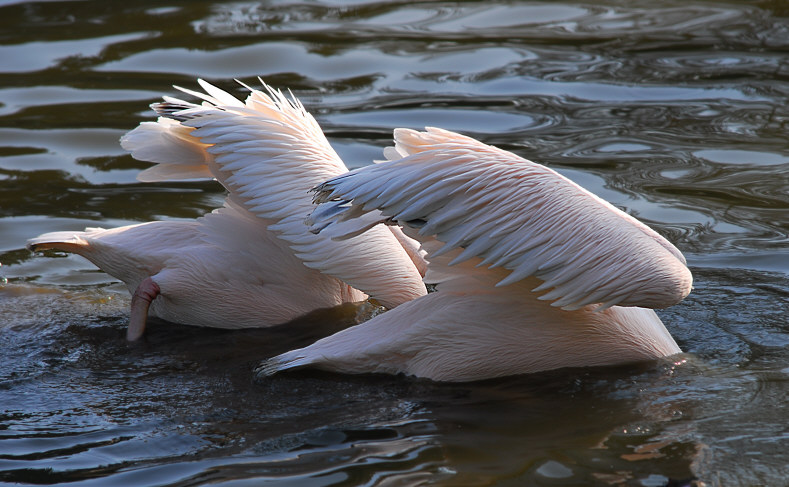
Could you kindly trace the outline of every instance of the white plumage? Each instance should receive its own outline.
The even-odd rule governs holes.
[[[691,291],[692,277],[680,252],[653,230],[548,168],[470,138],[431,127],[424,132],[401,129],[395,130],[395,147],[384,151],[390,161],[340,175],[316,187],[316,201],[322,203],[311,216],[314,231],[340,239],[359,234],[379,221],[398,225],[421,244],[429,263],[425,281],[436,285],[437,292],[417,299],[362,324],[264,362],[259,371],[264,375],[303,365],[350,373],[376,372],[403,373],[439,380],[465,381],[565,367],[605,365],[645,360],[678,353],[680,349],[651,308],[669,306],[682,300]]]
[[[415,243],[396,229],[379,226],[363,236],[339,242],[309,232],[303,221],[314,207],[308,191],[316,184],[347,171],[314,119],[299,102],[265,86],[267,93],[253,89],[245,102],[201,80],[204,93],[180,89],[204,100],[200,106],[170,97],[153,107],[162,115],[157,122],[145,122],[122,138],[121,143],[137,159],[158,163],[138,175],[141,181],[205,178],[216,178],[230,192],[223,208],[194,221],[163,221],[111,229],[87,229],[83,232],[55,232],[32,239],[27,244],[33,251],[50,248],[81,254],[110,274],[124,281],[133,294],[129,339],[137,338],[143,331],[150,301],[150,313],[170,321],[193,325],[232,328],[269,326],[286,322],[312,310],[367,298],[361,289],[387,307],[393,307],[426,293],[419,269],[425,267]]]

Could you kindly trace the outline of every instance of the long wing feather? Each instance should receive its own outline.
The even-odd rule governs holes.
[[[549,291],[539,297],[565,309],[575,309],[591,304],[655,307],[666,307],[681,301],[690,291],[692,277],[679,250],[647,226],[552,170],[511,153],[449,131],[429,127],[425,133],[400,128],[395,131],[396,148],[385,153],[395,159],[339,176],[317,187],[315,201],[323,203],[311,218],[314,228],[336,238],[374,224],[369,218],[355,228],[347,226],[351,218],[373,210],[380,212],[373,221],[401,224],[409,235],[424,243],[436,240],[444,244],[428,248],[429,276],[436,266],[459,264],[473,258],[479,266],[502,267],[512,271],[495,285],[504,286],[534,275],[544,282],[534,292]],[[452,253],[451,261],[438,257]]]
[[[133,157],[139,160],[158,163],[138,174],[137,179],[144,182],[196,179],[213,179],[213,175],[207,165],[207,159],[205,151],[207,145],[203,144],[191,137],[192,128],[182,126],[179,122],[161,116],[157,122],[144,122],[121,138],[121,144],[123,148],[132,153]]]
[[[250,94],[244,103],[228,93],[200,80],[204,93],[180,89],[203,100],[200,106],[169,97],[153,108],[165,117],[158,122],[162,127],[143,124],[125,137],[125,147],[131,148],[134,157],[161,164],[142,173],[150,179],[180,174],[197,174],[200,164],[230,192],[230,199],[255,215],[289,245],[305,265],[334,276],[378,299],[384,306],[392,307],[426,293],[419,272],[389,227],[379,226],[362,236],[341,242],[309,232],[303,221],[314,208],[309,193],[311,188],[325,180],[346,172],[347,168],[331,146],[317,123],[299,101],[263,84],[265,91],[250,89]],[[187,145],[164,157],[155,150],[143,148],[144,130],[164,132],[165,142]]]

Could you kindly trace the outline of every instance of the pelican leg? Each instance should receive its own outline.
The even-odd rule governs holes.
[[[160,293],[160,288],[150,277],[143,280],[136,289],[132,297],[131,304],[130,320],[127,331],[126,337],[128,341],[134,341],[139,339],[144,334],[148,311],[150,304]]]

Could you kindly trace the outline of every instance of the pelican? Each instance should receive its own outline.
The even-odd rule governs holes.
[[[424,282],[435,285],[435,292],[415,299],[363,323],[263,362],[256,371],[262,378],[290,368],[309,366],[336,372],[405,374],[440,381],[470,381],[570,367],[600,366],[644,361],[675,354],[681,351],[652,308],[666,307],[680,302],[691,290],[692,276],[680,251],[649,227],[548,168],[466,136],[436,128],[421,131],[395,129],[395,146],[384,151],[387,161],[337,176],[315,187],[317,207],[310,218],[313,230],[339,240],[362,233],[380,222],[398,226],[422,245],[428,264]]]
[[[202,100],[200,105],[169,97],[152,106],[160,116],[156,122],[145,122],[121,138],[121,145],[137,159],[158,164],[139,173],[139,181],[158,181],[214,177],[229,191],[223,207],[192,221],[158,221],[109,229],[91,228],[75,232],[51,232],[27,241],[32,251],[53,249],[82,255],[104,271],[126,283],[132,297],[127,339],[134,340],[143,336],[148,314],[176,323],[223,328],[265,327],[287,322],[314,310],[367,299],[368,295],[389,309],[427,293],[421,276],[425,265],[416,243],[394,227],[380,225],[359,237],[338,241],[310,232],[303,222],[314,206],[308,190],[325,180],[348,170],[331,146],[317,123],[294,96],[290,98],[261,82],[266,92],[250,88],[245,102],[200,79],[204,93],[175,87]]]

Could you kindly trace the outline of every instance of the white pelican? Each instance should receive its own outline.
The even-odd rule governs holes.
[[[436,284],[436,290],[361,324],[263,362],[257,372],[262,377],[293,367],[310,366],[346,373],[401,373],[441,381],[468,381],[568,367],[597,366],[641,361],[679,353],[680,349],[651,308],[667,307],[680,301],[691,291],[692,277],[679,250],[647,226],[550,169],[465,136],[430,127],[425,133],[400,128],[395,131],[395,147],[384,151],[388,161],[338,176],[317,187],[316,202],[322,203],[311,216],[314,231],[340,238],[361,233],[377,221],[399,225],[427,251],[428,270],[424,282]]]
[[[133,296],[127,338],[133,341],[143,334],[148,313],[176,323],[225,328],[260,327],[285,323],[311,311],[367,298],[360,289],[390,308],[427,293],[418,266],[425,267],[416,242],[382,224],[365,235],[340,242],[311,233],[303,221],[313,208],[309,190],[320,182],[348,171],[302,103],[264,85],[268,93],[253,89],[245,102],[199,79],[205,93],[180,89],[203,100],[201,106],[170,97],[152,107],[161,115],[157,122],[145,122],[121,138],[121,144],[137,159],[158,163],[137,176],[142,181],[205,178],[216,178],[230,192],[223,207],[194,221],[159,221],[111,229],[89,228],[82,232],[52,232],[28,241],[30,250],[54,249],[80,254],[111,275],[125,282]]]

